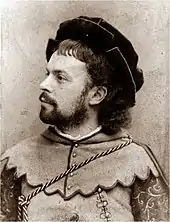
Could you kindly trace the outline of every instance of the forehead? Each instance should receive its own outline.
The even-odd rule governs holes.
[[[58,70],[66,72],[71,75],[75,76],[77,72],[78,73],[81,75],[87,75],[86,63],[83,62],[77,59],[73,56],[58,55],[56,50],[56,52],[53,53],[47,65],[47,69],[51,72],[55,70]]]

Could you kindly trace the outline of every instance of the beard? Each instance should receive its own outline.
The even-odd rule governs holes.
[[[64,115],[60,109],[59,108],[56,102],[53,102],[45,92],[41,94],[40,98],[43,96],[46,100],[52,106],[52,110],[51,111],[47,111],[47,109],[43,106],[41,106],[41,109],[39,117],[43,123],[58,126],[56,127],[62,131],[66,129],[69,129],[80,126],[88,117],[88,111],[86,103],[86,97],[88,89],[88,86],[87,88],[85,87],[80,96],[77,97],[75,104],[76,104],[73,110],[70,114]]]

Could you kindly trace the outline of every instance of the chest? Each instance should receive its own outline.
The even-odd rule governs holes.
[[[109,191],[99,188],[92,192],[88,195],[84,195],[80,191],[74,192],[72,196],[66,198],[66,193],[61,193],[59,189],[54,192],[49,193],[48,191],[42,192],[32,198],[28,206],[28,215],[29,221],[102,221],[133,221],[133,217],[131,211],[130,200],[130,196],[131,192],[129,188],[122,187],[121,185],[117,185],[117,186],[110,190]],[[30,187],[26,184],[23,184],[22,188],[22,192],[26,197],[29,192],[35,189]],[[62,180],[61,185],[63,181]]]

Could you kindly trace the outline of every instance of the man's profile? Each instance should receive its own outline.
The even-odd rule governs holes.
[[[135,105],[135,94],[143,86],[143,71],[137,67],[138,56],[129,40],[110,24],[101,18],[81,16],[61,23],[55,39],[49,39],[46,50],[47,66],[46,79],[39,85],[42,92],[39,99],[41,103],[40,118],[42,122],[50,125],[48,129],[40,135],[26,139],[7,151],[2,156],[2,175],[1,216],[3,221],[99,221],[168,221],[168,188],[166,180],[150,149],[145,145],[136,143],[132,137],[122,129],[130,123],[131,118],[129,109]]]

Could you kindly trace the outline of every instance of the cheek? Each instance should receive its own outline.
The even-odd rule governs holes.
[[[64,103],[68,104],[73,102],[77,99],[76,98],[80,97],[78,96],[81,95],[81,90],[76,87],[73,86],[73,87],[66,86],[62,88],[63,87],[61,87],[55,90],[55,94],[54,95],[55,99],[57,102],[63,104],[61,103],[65,104]]]
[[[64,112],[69,113],[74,111],[76,106],[79,104],[76,104],[80,101],[79,100],[81,94],[76,93],[71,91],[71,92],[62,93],[62,95],[60,98],[58,95],[58,103],[57,101],[58,108]]]
[[[59,106],[71,109],[74,107],[77,102],[77,97],[74,97],[76,96],[72,94],[74,93],[68,95],[67,93],[58,103]]]
[[[75,106],[76,103],[78,98],[80,98],[81,95],[83,90],[84,90],[84,81],[77,81],[73,83],[68,83],[61,85],[56,85],[55,88],[52,89],[54,90],[52,94],[52,95],[59,107],[64,107]]]

